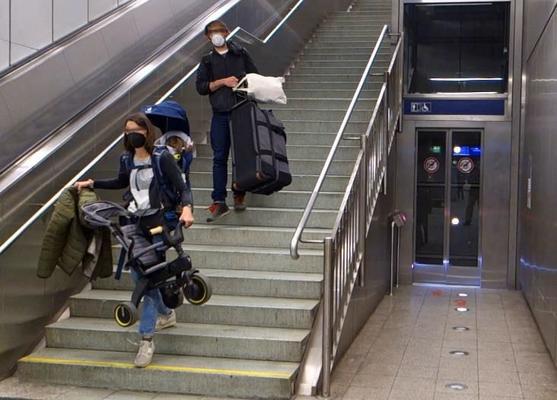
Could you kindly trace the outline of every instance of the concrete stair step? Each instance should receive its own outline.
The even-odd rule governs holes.
[[[363,72],[363,69],[357,73],[347,74],[325,73],[319,74],[315,73],[309,74],[303,74],[298,71],[287,78],[287,82],[297,83],[302,82],[318,82],[322,84],[322,87],[326,87],[328,82],[336,82],[344,84],[353,84],[354,88],[360,80]],[[381,75],[368,77],[368,81],[372,80],[379,81],[383,80],[383,74],[386,68],[373,66],[370,70],[370,74],[376,73]]]
[[[299,61],[329,61],[333,62],[337,61],[346,62],[352,60],[368,60],[371,55],[372,51],[368,49],[364,52],[358,52],[354,53],[349,50],[351,49],[343,49],[337,48],[334,54],[316,51],[309,49],[305,49],[301,54]],[[382,46],[376,54],[377,57],[383,57],[386,59],[391,59],[392,55],[392,48],[389,46]]]
[[[325,88],[317,89],[293,89],[287,88],[286,90],[287,96],[298,97],[304,97],[308,99],[314,98],[315,100],[324,99],[334,101],[334,99],[341,99],[350,102],[353,95],[354,95],[355,89],[329,89]],[[379,94],[381,83],[377,82],[374,86],[376,86],[377,90],[363,90],[360,95],[363,98],[368,99],[372,99]],[[373,101],[371,105],[375,105]],[[290,137],[292,133],[288,133]]]
[[[295,228],[257,227],[240,227],[214,224],[210,225],[202,225],[194,224],[186,233],[183,247],[192,258],[195,266],[202,268],[223,268],[223,264],[229,269],[253,269],[278,272],[285,271],[322,273],[322,265],[323,245],[315,244],[301,244],[303,255],[297,260],[291,260],[288,250]],[[328,234],[330,230],[309,228],[304,231],[304,238],[318,240],[322,239]],[[244,255],[249,254],[254,258],[257,253],[253,253],[254,246],[262,247],[263,251],[256,247],[256,251],[266,252],[262,257],[267,257],[265,262],[253,261],[253,267],[247,265]],[[211,263],[204,263],[198,262],[200,257],[205,257]],[[227,260],[222,263],[214,259],[219,256],[219,252],[223,254],[220,261]],[[238,247],[237,253],[233,250]],[[214,249],[218,250],[210,254]]]
[[[246,202],[248,207],[290,208],[304,208],[311,194],[311,191],[296,191],[281,191],[270,196],[250,194],[247,195]],[[340,192],[322,192],[315,206],[316,209],[333,210],[338,210],[344,193]],[[212,201],[211,195],[212,187],[193,189],[193,193],[195,201],[201,204],[210,204]]]
[[[286,128],[287,132],[292,131],[328,132],[333,131],[338,131],[342,120],[334,121],[308,120],[303,121],[295,120],[288,120],[284,119],[282,121]],[[302,165],[296,160],[289,160],[291,172],[295,173],[298,171],[308,174],[318,174],[321,172],[321,168],[309,165]],[[366,131],[369,121],[364,122],[349,122],[347,125],[346,132],[351,132],[357,134],[362,134]],[[329,173],[336,175],[348,175],[352,173],[351,167],[346,166],[346,170],[339,166],[333,168]]]
[[[334,42],[326,41],[320,41],[316,42],[310,42],[303,50],[307,53],[311,51],[321,52],[326,51],[328,48],[331,54],[341,53],[345,53],[347,49],[354,49],[354,54],[365,54],[369,57],[376,45],[375,41],[332,41]],[[356,51],[357,48],[360,51]]]
[[[314,98],[300,98],[292,96],[288,93],[289,96],[287,104],[283,105],[262,105],[261,107],[265,109],[279,110],[291,108],[295,108],[300,110],[311,109],[321,109],[325,108],[336,109],[342,108],[347,109],[352,99],[351,97],[341,98],[330,97]],[[377,100],[377,92],[374,97],[361,96],[358,100],[357,105],[358,109],[368,109],[374,106]]]
[[[319,26],[314,32],[312,39],[327,37],[329,36],[334,37],[352,37],[362,39],[371,40],[379,36],[384,25],[380,24],[373,24],[373,26],[368,26],[367,30],[362,28],[357,30],[351,29],[344,29],[338,34],[330,32],[330,28],[326,27],[326,23]]]
[[[310,43],[304,48],[303,53],[304,55],[323,54],[328,54],[331,58],[338,54],[342,55],[346,54],[350,54],[354,56],[361,56],[363,55],[369,57],[373,48],[374,48],[375,44],[370,42],[365,46],[352,48],[340,46],[327,46],[321,43],[317,44]]]
[[[317,309],[318,300],[241,296],[213,295],[207,303],[201,306],[194,306],[186,302],[175,310],[178,322],[199,323],[211,323],[227,325],[242,325],[266,327],[310,329]],[[97,289],[81,293],[70,298],[70,312],[72,316],[96,318],[111,318],[114,307],[120,302],[131,300],[131,291],[101,290]]]
[[[296,64],[296,68],[318,68],[322,67],[329,68],[343,68],[347,67],[358,68],[365,68],[368,62],[369,57],[362,57],[358,59],[352,60],[341,60],[343,59],[335,60],[309,60],[304,57],[301,61]],[[384,54],[377,54],[373,62],[390,63],[391,58],[390,54],[386,53]]]
[[[245,226],[261,226],[284,227],[295,227],[299,222],[303,213],[303,209],[281,208],[267,208],[248,207],[246,211],[240,212],[232,211],[219,219],[219,224]],[[308,222],[308,227],[319,228],[332,228],[337,216],[337,211],[329,210],[314,210]],[[208,211],[204,208],[208,205],[200,205],[195,208],[194,215],[197,223],[205,224],[208,216]]]
[[[320,175],[324,162],[320,160],[309,160],[289,159],[289,164],[291,173],[297,174],[301,173],[309,175]],[[283,121],[289,130],[313,130],[312,127],[316,130],[330,131],[336,129],[340,126],[340,122],[320,121]],[[354,163],[351,161],[334,161],[331,166],[329,171],[331,175],[343,175],[347,176],[351,174],[353,169]],[[192,164],[191,172],[203,172],[212,171],[212,159],[205,157],[198,157]],[[364,133],[368,123],[362,123],[350,123],[347,128],[353,128],[362,127],[358,130],[354,129],[348,129],[347,131],[356,132],[360,131]],[[291,189],[289,186],[284,189]]]
[[[253,296],[308,299],[318,299],[321,294],[322,275],[318,274],[244,270],[217,269],[203,268],[202,273],[209,278],[214,294],[219,295],[242,296]],[[135,285],[130,272],[124,272],[120,280],[112,279],[100,279],[93,283],[93,289],[118,290],[125,290],[132,291]]]
[[[288,76],[284,88],[287,95],[288,96],[292,90],[296,90],[308,92],[315,92],[315,95],[323,94],[323,97],[333,97],[342,91],[349,91],[349,97],[353,96],[358,84],[356,80],[349,82],[340,82],[332,80],[326,81],[305,81],[294,76]],[[370,76],[364,85],[362,91],[362,96],[369,97],[366,92],[379,93],[380,90],[384,82],[383,76]],[[373,93],[371,97],[376,97]],[[310,94],[304,95],[309,96]]]
[[[320,65],[311,67],[299,66],[295,66],[292,74],[294,75],[299,73],[302,74],[334,74],[341,75],[360,74],[361,77],[367,62],[360,65],[352,63],[347,63],[343,66],[330,65],[323,63]],[[389,67],[390,59],[376,59],[372,65],[381,67],[385,68]],[[349,46],[348,42],[346,45]]]
[[[283,190],[290,191],[306,191],[313,190],[317,181],[318,175],[321,172],[314,174],[302,174],[293,175],[293,182],[286,188]],[[344,192],[348,183],[349,176],[345,175],[329,175],[324,182],[323,190],[326,192]],[[190,179],[194,188],[199,187],[203,188],[212,187],[212,172],[192,172],[190,175]],[[231,173],[228,176],[228,182],[231,182]],[[281,192],[270,195],[273,197]],[[103,191],[103,193],[108,193],[108,191]],[[248,196],[252,196],[249,193]]]
[[[191,241],[193,237],[218,237],[217,241],[205,245],[184,243],[184,250],[191,256],[194,267],[202,271],[207,268],[212,269],[249,270],[272,272],[288,272],[321,274],[323,269],[323,251],[317,245],[312,248],[304,248],[299,259],[295,260],[290,257],[289,244],[292,234],[281,237],[281,228],[273,228],[277,230],[277,235],[266,235],[260,233],[260,239],[255,239],[251,242],[247,242],[253,235],[253,231],[246,231],[246,227],[241,227],[241,233],[247,235],[236,240],[237,244],[225,244],[235,241],[231,238],[223,238],[221,227],[227,225],[217,225],[211,233],[195,231],[189,239],[189,231],[185,236]],[[255,247],[258,242],[265,242],[271,237],[279,237],[289,245],[278,247],[278,243]],[[323,238],[318,234],[312,235],[308,233],[309,237]],[[119,249],[115,245],[114,252],[119,254]],[[198,229],[203,225],[197,225]]]
[[[387,9],[382,10],[373,10],[373,12],[365,12],[367,11],[359,12],[344,12],[332,13],[328,19],[333,20],[336,22],[340,21],[353,22],[371,22],[385,20],[385,19],[389,20],[391,16],[391,10]]]
[[[18,361],[18,376],[24,380],[40,381],[44,383],[59,384],[126,390],[204,395],[230,397],[253,397],[275,399],[289,399],[293,393],[292,387],[298,368],[298,363],[235,359],[165,355],[155,353],[152,364],[148,368],[135,369],[133,363],[135,355],[130,353],[52,348],[46,348]]]
[[[319,45],[321,44],[333,47],[349,46],[358,47],[369,47],[374,48],[380,33],[374,34],[376,35],[365,37],[358,37],[354,38],[336,35],[330,35],[318,36],[314,38],[309,42],[308,42],[307,46],[314,45]]]
[[[320,26],[315,32],[312,39],[318,39],[331,37],[332,38],[340,38],[338,37],[360,40],[372,40],[380,35],[383,25],[377,23],[371,30],[368,26],[367,30],[362,29],[362,30],[345,29],[343,30],[333,31],[329,28],[322,27]]]
[[[355,7],[348,11],[339,11],[331,13],[330,15],[336,17],[340,16],[344,16],[349,17],[349,16],[356,17],[369,16],[389,14],[391,13],[391,7],[387,5],[385,6],[375,5],[367,9],[363,9]]]
[[[281,120],[296,121],[301,121],[314,120],[334,122],[335,121],[341,122],[345,116],[347,107],[344,109],[328,109],[324,108],[320,109],[307,109],[283,108],[274,110],[275,115]],[[369,104],[368,108],[363,110],[354,110],[350,118],[350,121],[355,122],[367,122],[371,119],[373,108],[372,104]],[[288,157],[296,158],[292,155],[288,154]]]
[[[330,146],[295,145],[287,145],[287,154],[289,158],[298,159],[307,158],[305,159],[320,160],[325,160],[330,150]],[[344,146],[338,148],[337,152],[336,159],[341,160],[355,160],[359,151],[359,147],[351,146],[346,146],[351,143],[344,143]],[[212,148],[207,144],[197,145],[197,153],[199,157],[212,157],[213,153]],[[289,135],[290,137],[294,135]]]
[[[311,132],[296,132],[288,137],[288,142],[293,145],[299,144],[303,144],[307,146],[313,145],[318,146],[328,145],[330,148],[336,136],[336,132],[325,132],[321,133]],[[353,145],[359,145],[359,141],[345,141],[341,143],[350,143]]]
[[[366,27],[369,29],[376,29],[382,26],[386,25],[390,25],[391,21],[391,17],[390,13],[386,13],[381,15],[361,16],[359,17],[351,16],[338,16],[331,17],[325,20],[321,25],[321,27],[352,27],[355,29],[360,29]]]
[[[236,358],[255,360],[300,362],[310,331],[308,330],[208,324],[179,323],[174,327],[163,330],[156,334],[156,354],[205,357]],[[117,326],[113,320],[98,318],[72,318],[52,324],[46,328],[47,347],[55,348],[93,350],[136,353],[137,330],[135,326],[124,328]]]

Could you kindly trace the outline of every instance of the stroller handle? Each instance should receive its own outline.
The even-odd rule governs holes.
[[[162,234],[164,230],[162,225],[157,227],[153,228],[149,230],[149,233],[152,235]]]
[[[169,245],[173,247],[177,246],[183,242],[183,233],[182,228],[185,224],[180,220],[178,224],[172,231],[168,229],[162,225],[157,226],[149,230],[150,235],[155,236],[153,235],[165,234],[167,240]]]

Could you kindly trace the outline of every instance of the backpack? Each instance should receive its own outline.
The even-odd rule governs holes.
[[[158,104],[144,106],[141,110],[155,126],[159,128],[163,134],[155,143],[151,159],[151,165],[154,173],[154,177],[157,181],[164,205],[174,207],[179,203],[178,195],[173,188],[167,177],[162,172],[160,162],[162,154],[167,150],[174,157],[181,172],[187,187],[191,187],[189,177],[190,168],[194,157],[193,152],[188,150],[193,149],[193,142],[190,135],[190,128],[186,110],[177,102],[173,100],[166,100]],[[186,147],[178,151],[168,144],[172,138],[177,138],[181,140],[185,143]]]

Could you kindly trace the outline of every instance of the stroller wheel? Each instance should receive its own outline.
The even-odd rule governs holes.
[[[138,314],[137,307],[131,302],[124,302],[116,305],[113,314],[114,318],[118,325],[125,328],[131,326],[136,322],[138,318]]]
[[[196,271],[191,277],[191,283],[184,287],[184,293],[187,301],[194,305],[201,305],[205,303],[210,299],[212,294],[212,290],[210,285],[206,277],[200,273]]]
[[[175,309],[183,304],[184,299],[184,295],[181,288],[177,286],[174,285],[166,287],[160,289],[163,302],[168,308]]]

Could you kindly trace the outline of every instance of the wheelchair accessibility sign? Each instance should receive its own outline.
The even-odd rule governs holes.
[[[432,113],[432,103],[430,102],[411,102],[410,105],[410,112],[413,114],[425,114]]]
[[[471,158],[467,157],[463,157],[465,158],[462,158],[458,161],[457,166],[458,171],[465,174],[469,174],[474,170],[475,166],[474,162]]]
[[[424,170],[430,175],[432,175],[439,171],[440,167],[440,163],[438,159],[435,157],[429,157],[424,160],[423,165]]]

